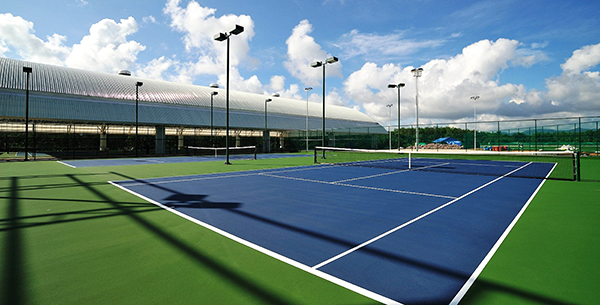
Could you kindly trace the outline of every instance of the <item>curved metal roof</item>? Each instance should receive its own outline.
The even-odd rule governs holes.
[[[139,89],[139,97],[140,105],[152,106],[156,115],[160,116],[161,112],[156,106],[171,110],[179,108],[189,111],[210,109],[211,92],[215,91],[220,92],[214,98],[214,111],[222,110],[226,107],[225,97],[226,91],[221,89],[149,79],[68,68],[4,58],[0,58],[0,89],[25,91],[26,77],[22,67],[31,67],[30,94],[41,100],[53,99],[58,106],[57,100],[83,100],[101,102],[109,102],[114,105],[135,101],[135,83],[141,80],[144,84]],[[289,129],[303,129],[305,125],[293,124],[286,126],[286,120],[275,118],[296,117],[305,119],[307,112],[307,101],[267,96],[258,94],[235,91],[230,91],[230,110],[239,114],[236,118],[238,127],[257,128],[262,121],[250,117],[260,115],[264,117],[265,98],[273,98],[268,107],[269,120],[273,119],[269,128]],[[350,108],[332,105],[327,105],[326,113],[327,121],[338,121],[336,126],[326,126],[330,128],[343,127],[341,123],[345,122],[353,126],[381,126],[365,114]],[[102,117],[113,117],[115,111],[109,107],[99,106],[79,109],[77,119],[85,117],[88,121],[95,116],[100,122]],[[308,114],[312,121],[322,117],[322,103],[308,102]],[[170,113],[175,122],[155,122],[166,124],[179,124],[176,113]],[[0,116],[12,116],[9,114],[0,112]],[[244,123],[244,119],[249,119],[248,124]],[[62,111],[69,112],[63,106]],[[92,112],[83,115],[87,110]],[[270,126],[274,123],[281,126]],[[40,117],[46,117],[41,112]]]

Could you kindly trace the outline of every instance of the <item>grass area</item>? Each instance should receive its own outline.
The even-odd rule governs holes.
[[[600,158],[582,158],[582,182],[547,181],[465,297],[462,304],[596,304],[600,298],[600,292],[597,288],[600,277],[600,233],[598,226],[600,212]]]
[[[0,162],[0,304],[190,303],[233,304],[374,304],[371,300],[243,246],[159,208],[106,183],[106,181],[259,169],[312,164],[312,157],[275,159],[237,160],[230,166],[224,166],[222,161],[210,162],[86,168],[73,169],[54,162]],[[600,265],[596,259],[600,254],[600,235],[596,227],[600,214],[598,199],[600,192],[600,158],[582,158],[582,182],[548,181],[463,300],[463,304],[594,304],[600,297],[596,288],[600,273]]]
[[[370,304],[371,300],[257,252],[174,215],[106,183],[113,180],[195,174],[205,172],[233,171],[303,164],[310,163],[310,158],[288,158],[265,161],[238,161],[228,167],[219,162],[72,169],[54,162],[14,162],[1,164],[0,191],[0,251],[3,262],[0,266],[1,285],[0,304],[159,304],[196,304],[201,303],[226,304]]]

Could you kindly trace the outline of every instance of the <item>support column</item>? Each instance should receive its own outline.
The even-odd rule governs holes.
[[[166,141],[165,132],[165,127],[163,126],[156,126],[155,129],[156,130],[155,135],[155,153],[160,155],[164,155],[165,153],[165,139]]]
[[[107,126],[105,125],[101,125],[100,127],[99,125],[100,138],[100,142],[99,151],[103,152],[107,150]]]
[[[178,144],[178,150],[183,150],[184,146],[184,135],[183,135],[185,128],[183,127],[179,127],[181,128],[177,128]]]

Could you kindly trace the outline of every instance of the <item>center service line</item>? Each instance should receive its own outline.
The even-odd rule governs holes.
[[[512,171],[485,184],[447,203],[442,205],[419,216],[392,229],[382,234],[360,244],[327,260],[320,263],[311,268],[318,269],[328,264],[362,248],[376,241],[401,229],[429,215],[446,207],[471,194],[488,186],[513,173],[531,164],[531,162],[524,165],[519,168]]]

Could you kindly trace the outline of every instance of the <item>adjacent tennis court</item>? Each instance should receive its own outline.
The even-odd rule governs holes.
[[[460,300],[541,185],[543,180],[511,177],[517,173],[541,166],[549,173],[548,164],[525,162],[497,176],[475,175],[460,175],[444,172],[353,166],[320,165],[264,170],[110,182],[115,185],[210,229],[292,265],[384,303],[448,303]]]

